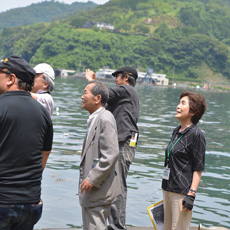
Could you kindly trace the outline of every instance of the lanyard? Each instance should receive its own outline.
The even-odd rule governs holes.
[[[184,135],[181,135],[174,144],[173,144],[171,148],[170,147],[170,146],[172,142],[172,139],[171,141],[168,148],[167,161],[168,162],[169,162],[171,151],[172,149],[183,136]]]

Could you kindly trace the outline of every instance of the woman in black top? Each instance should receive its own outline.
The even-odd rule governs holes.
[[[192,210],[198,186],[200,182],[202,171],[204,170],[205,154],[205,148],[206,144],[205,139],[200,129],[196,126],[206,109],[206,103],[203,96],[189,91],[184,91],[180,96],[180,102],[176,109],[176,117],[180,122],[180,126],[174,129],[171,140],[168,145],[165,152],[165,159],[162,183],[164,202],[164,230],[189,230],[189,228],[192,216]]]

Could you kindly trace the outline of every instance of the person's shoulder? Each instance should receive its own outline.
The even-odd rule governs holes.
[[[105,109],[103,109],[101,116],[102,119],[105,119],[113,117],[113,114],[109,111]]]
[[[43,92],[45,93],[35,93],[38,99],[39,98],[43,98],[53,100],[52,96],[50,96],[52,95],[47,92]]]
[[[128,90],[135,90],[135,87],[131,85],[127,84],[128,85],[124,84],[119,86],[122,88]]]
[[[204,135],[200,128],[196,125],[193,125],[190,130],[190,134],[191,134],[196,138],[204,138]]]
[[[118,91],[125,90],[125,86],[124,88],[125,85],[118,85],[116,86],[108,88],[113,91]]]
[[[194,132],[202,133],[201,129],[195,124],[191,126],[191,131]]]
[[[137,95],[137,91],[135,87],[131,85],[124,85],[126,84],[118,86],[119,88],[120,86],[119,90],[124,93],[127,94]]]
[[[137,91],[135,87],[131,85],[123,85],[124,89],[125,90],[132,94],[137,96],[138,97]]]
[[[52,122],[51,116],[50,115],[46,108],[41,104],[37,101],[33,99],[33,103],[36,104],[36,105],[38,108],[37,112],[39,112],[40,109],[40,113],[42,117],[43,116],[45,119],[46,120],[50,122]]]
[[[110,92],[111,93],[115,93],[117,97],[118,94],[120,96],[129,95],[130,93],[134,95],[135,93],[137,96],[137,92],[135,88],[136,87],[130,86],[132,85],[128,85],[122,84],[124,85],[114,86],[116,87],[111,87],[109,88]]]
[[[112,123],[110,122],[114,123],[115,121],[114,115],[109,111],[105,109],[102,113],[100,118],[102,122],[109,122]]]

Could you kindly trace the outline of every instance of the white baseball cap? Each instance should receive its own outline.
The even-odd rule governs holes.
[[[49,64],[43,63],[41,63],[37,65],[34,68],[34,69],[36,73],[37,74],[42,73],[46,76],[53,80],[54,82],[55,78],[55,74],[53,69]]]

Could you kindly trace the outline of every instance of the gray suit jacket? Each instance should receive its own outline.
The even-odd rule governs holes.
[[[82,155],[80,165],[79,190],[79,199],[81,207],[92,207],[109,204],[114,202],[118,194],[120,194],[120,183],[118,175],[118,164],[117,160],[118,158],[119,152],[116,123],[113,114],[103,108],[102,109],[97,116],[90,131],[88,135],[88,139],[85,138],[83,146]],[[89,193],[84,191],[81,195],[81,190],[80,185],[86,177],[91,184],[95,185]],[[98,158],[101,160],[93,167],[93,158]]]

